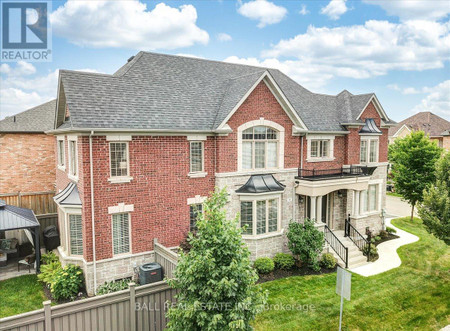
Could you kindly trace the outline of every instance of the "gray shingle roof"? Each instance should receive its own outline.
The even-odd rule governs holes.
[[[54,127],[55,112],[56,106],[56,100],[52,100],[43,104],[20,113],[13,116],[7,117],[0,121],[0,132],[34,132],[38,133],[53,129]]]
[[[113,75],[98,74],[61,70],[60,76],[70,113],[70,122],[63,123],[64,127],[85,128],[157,129],[164,130],[215,130],[265,71],[268,71],[309,130],[318,131],[344,131],[340,123],[355,122],[357,117],[373,94],[353,95],[346,91],[336,96],[312,93],[276,69],[272,69],[193,58],[144,52],[140,52]]]
[[[412,130],[418,131],[420,130],[431,136],[439,136],[443,135],[443,131],[450,129],[450,122],[430,112],[420,112],[398,123],[398,125],[389,129],[389,136],[395,135],[400,128],[405,125]]]

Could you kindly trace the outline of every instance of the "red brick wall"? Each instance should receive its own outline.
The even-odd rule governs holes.
[[[307,162],[307,140],[304,136],[303,143],[303,169],[317,169],[321,170],[326,169],[336,169],[342,167],[343,164],[345,164],[346,148],[346,136],[335,136],[334,145],[334,152],[333,152],[335,160],[331,161],[323,162]]]
[[[43,134],[9,133],[4,134],[0,134],[0,193],[29,192],[34,192],[53,191],[55,188],[55,155],[54,151],[55,137]]]
[[[297,168],[300,163],[299,157],[300,153],[300,137],[296,137],[292,136],[292,129],[293,123],[264,82],[261,82],[232,116],[227,123],[233,131],[227,136],[217,138],[217,149],[218,153],[217,168],[217,173],[237,171],[238,167],[237,162],[237,130],[239,126],[250,121],[262,118],[275,122],[285,128],[285,151],[284,168]]]
[[[192,198],[196,195],[207,196],[214,188],[215,179],[214,174],[214,140],[210,136],[205,143],[205,162],[205,171],[209,174],[204,178],[189,178],[189,143],[186,137],[165,137],[135,136],[129,144],[130,162],[130,175],[134,178],[130,183],[112,184],[107,181],[110,175],[109,158],[109,144],[104,137],[93,137],[94,180],[96,236],[96,256],[98,260],[112,257],[112,226],[111,216],[108,212],[108,207],[122,203],[134,205],[134,212],[130,212],[131,222],[132,252],[136,253],[153,250],[153,238],[157,238],[165,246],[177,246],[185,237],[189,229],[189,207],[187,203],[187,198]],[[88,235],[84,237],[86,242],[85,257],[87,261],[92,261],[89,161],[89,148],[88,137],[84,137],[81,147],[83,155],[83,166],[85,175],[84,188],[85,196],[83,210],[84,229]]]

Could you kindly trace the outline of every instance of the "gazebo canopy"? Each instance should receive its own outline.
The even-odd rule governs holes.
[[[6,231],[22,229],[33,229],[34,237],[34,246],[36,258],[36,272],[40,272],[40,249],[39,234],[40,224],[37,219],[33,211],[29,209],[17,207],[11,205],[7,205],[4,200],[0,200],[0,231]]]

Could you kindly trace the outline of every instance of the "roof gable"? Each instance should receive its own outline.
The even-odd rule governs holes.
[[[394,127],[389,129],[389,136],[394,136],[400,132],[402,127],[406,125],[409,130],[419,131],[420,130],[431,136],[441,136],[443,131],[450,129],[450,122],[430,112],[420,112],[398,123],[398,125]]]

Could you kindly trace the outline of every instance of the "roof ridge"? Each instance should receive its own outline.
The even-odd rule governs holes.
[[[116,71],[113,75],[115,77],[123,77],[134,65],[142,56],[144,52],[145,51],[139,51],[130,61],[126,63]],[[128,66],[128,68],[122,73],[118,75],[114,75],[118,72],[123,68],[126,66]]]
[[[232,81],[230,80],[235,80],[241,78],[253,75],[261,73],[261,75],[266,72],[269,72],[266,70],[262,70],[260,71],[256,71],[252,73],[242,75],[238,76],[228,79],[228,80]]]
[[[60,69],[59,72],[62,73],[64,72],[73,73],[87,75],[104,76],[113,78],[118,77],[111,74],[101,73],[84,71],[78,70],[64,69]]]

